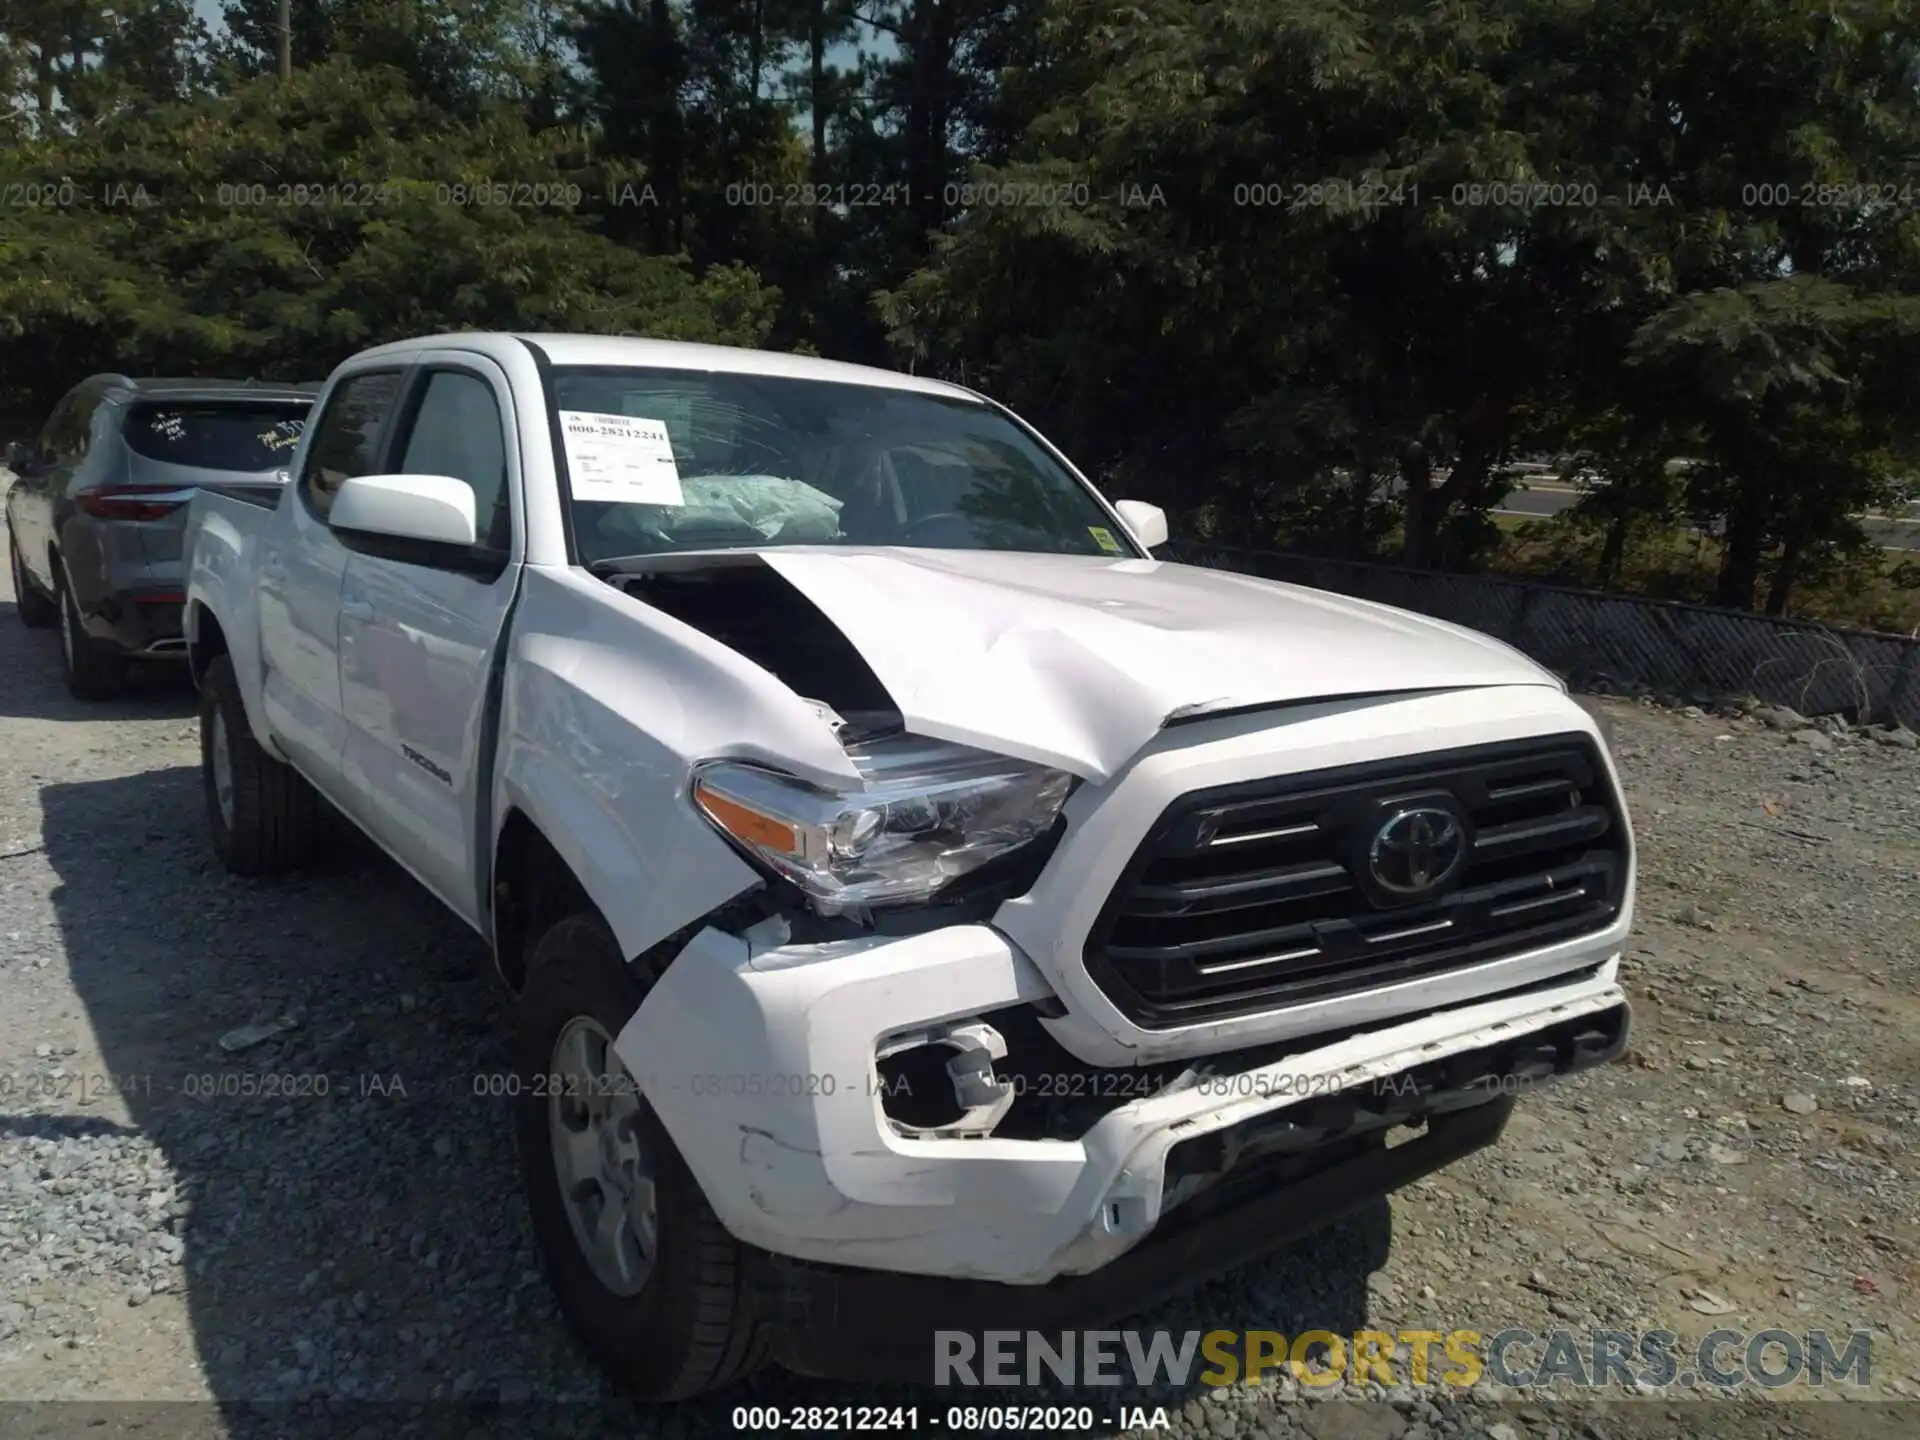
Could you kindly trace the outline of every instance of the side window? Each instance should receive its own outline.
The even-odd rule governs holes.
[[[378,448],[383,428],[399,393],[400,372],[384,371],[351,376],[337,386],[318,420],[299,485],[312,511],[324,521],[330,510],[334,494],[345,479],[379,472],[380,458]]]
[[[482,545],[504,552],[510,543],[510,514],[504,427],[492,385],[470,373],[448,370],[431,373],[414,417],[399,467],[401,473],[448,476],[466,481],[474,490],[477,528]]]
[[[43,462],[52,455],[55,438],[74,402],[75,397],[70,393],[58,403],[42,427],[35,441],[35,451],[38,458]]]
[[[58,440],[61,463],[78,464],[86,457],[94,436],[94,420],[101,410],[103,397],[98,391],[79,398]]]
[[[57,464],[72,464],[84,452],[88,421],[94,408],[93,398],[77,391],[63,398],[47,421],[37,445],[41,455]]]

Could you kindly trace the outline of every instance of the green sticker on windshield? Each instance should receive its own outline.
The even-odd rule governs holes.
[[[1102,551],[1111,554],[1124,554],[1122,546],[1107,528],[1095,526],[1089,526],[1089,533]]]

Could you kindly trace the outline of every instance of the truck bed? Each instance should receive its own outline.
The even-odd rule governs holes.
[[[267,488],[255,485],[203,486],[189,503],[182,548],[187,558],[185,611],[182,623],[196,682],[202,671],[207,615],[219,615],[225,648],[230,652],[250,716],[258,726],[259,639],[257,602],[261,541],[275,521],[275,514],[287,487]]]

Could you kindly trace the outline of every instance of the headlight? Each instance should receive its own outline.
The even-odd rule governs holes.
[[[697,808],[752,858],[799,886],[822,914],[923,903],[953,881],[1041,836],[1053,825],[1074,781],[1070,774],[962,746],[905,735],[849,744],[847,752],[865,781],[863,788],[830,792],[760,766],[728,761],[707,762],[695,770],[692,795]]]

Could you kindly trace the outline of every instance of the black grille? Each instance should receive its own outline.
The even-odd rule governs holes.
[[[1630,841],[1599,754],[1586,736],[1566,735],[1238,784],[1183,796],[1163,814],[1137,852],[1089,935],[1085,958],[1091,976],[1128,1017],[1147,1028],[1167,1028],[1361,990],[1444,971],[1601,929],[1619,915],[1628,870]],[[1437,895],[1400,903],[1369,880],[1369,847],[1383,824],[1404,806],[1439,807],[1464,823],[1466,860]]]

